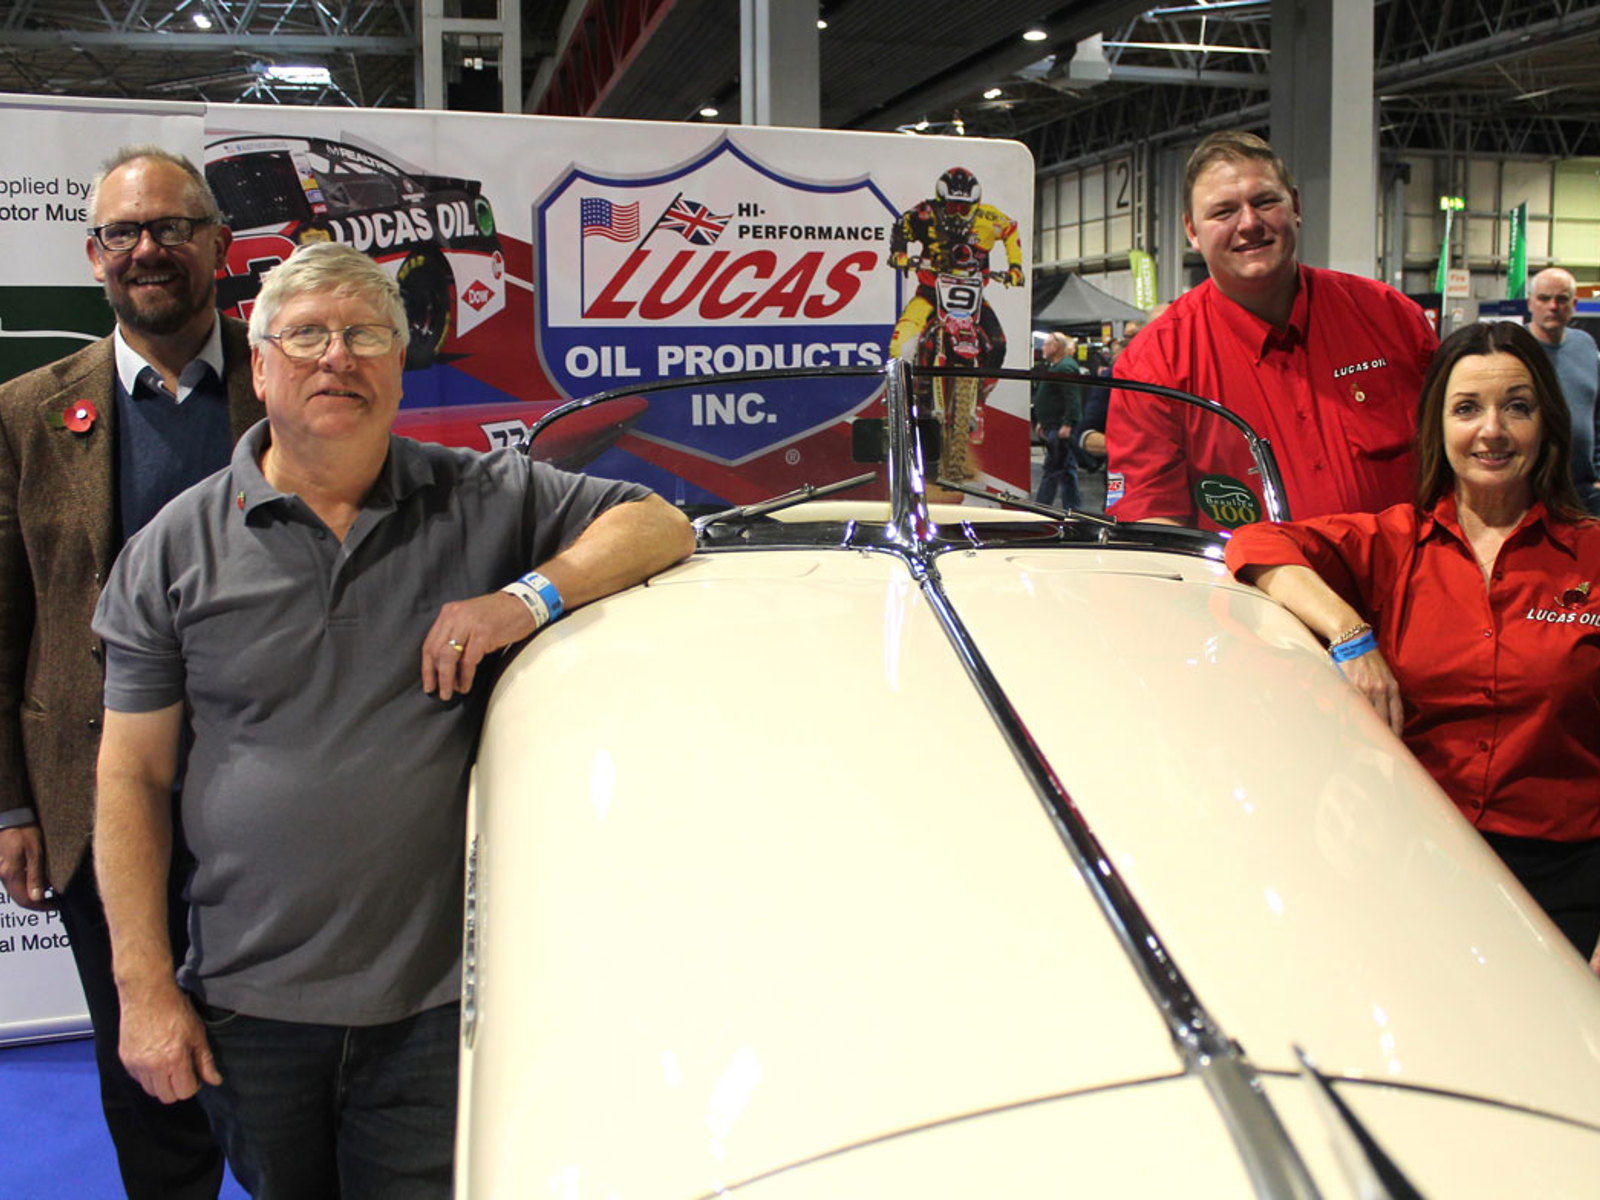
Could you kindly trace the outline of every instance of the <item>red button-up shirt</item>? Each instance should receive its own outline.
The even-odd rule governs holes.
[[[1132,342],[1116,364],[1116,376],[1179,388],[1216,401],[1238,414],[1271,443],[1283,472],[1291,516],[1298,518],[1334,512],[1375,511],[1414,499],[1413,438],[1416,406],[1424,374],[1439,343],[1418,306],[1390,287],[1362,277],[1301,266],[1296,299],[1287,325],[1278,329],[1224,296],[1210,280],[1185,294]],[[1125,521],[1162,515],[1205,528],[1230,528],[1265,517],[1259,480],[1242,436],[1219,418],[1151,396],[1119,390],[1112,393],[1107,429],[1109,453],[1108,512]]]
[[[1396,676],[1404,703],[1404,741],[1469,819],[1484,831],[1562,841],[1600,838],[1600,524],[1554,523],[1537,504],[1502,546],[1487,584],[1460,526],[1454,499],[1447,496],[1428,513],[1406,504],[1381,513],[1338,515],[1280,525],[1254,525],[1238,530],[1225,551],[1230,569],[1291,563],[1310,566],[1374,626],[1382,653]]]

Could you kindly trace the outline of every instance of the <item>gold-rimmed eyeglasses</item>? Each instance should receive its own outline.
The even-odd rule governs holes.
[[[326,351],[335,335],[340,336],[350,355],[362,358],[378,357],[392,351],[398,334],[392,327],[380,324],[355,324],[336,331],[320,325],[308,324],[287,327],[274,334],[265,335],[266,339],[275,342],[286,356],[296,359],[313,359],[321,357]]]

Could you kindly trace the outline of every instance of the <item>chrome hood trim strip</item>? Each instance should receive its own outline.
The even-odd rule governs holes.
[[[926,599],[1009,748],[1066,847],[1091,894],[1166,1023],[1185,1071],[1201,1079],[1230,1133],[1257,1195],[1265,1200],[1315,1200],[1320,1194],[1303,1160],[1238,1045],[1231,1040],[1193,992],[1139,904],[1049,764],[944,591],[936,563],[938,553],[919,481],[922,457],[913,440],[910,448],[912,471],[891,477],[891,542]],[[891,429],[910,430],[910,374],[904,362],[890,365],[886,398]]]

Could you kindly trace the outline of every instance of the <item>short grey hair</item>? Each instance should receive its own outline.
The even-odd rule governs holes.
[[[153,144],[131,144],[122,146],[109,158],[104,161],[91,184],[87,199],[87,206],[91,219],[98,224],[98,198],[104,182],[113,172],[135,161],[146,160],[161,162],[179,169],[189,178],[192,200],[196,202],[199,212],[168,214],[176,216],[201,216],[224,224],[223,214],[212,190],[202,173],[188,157]]]
[[[402,348],[409,342],[409,326],[399,286],[381,265],[356,249],[338,242],[309,242],[298,247],[289,258],[267,272],[249,319],[249,340],[252,347],[263,344],[279,312],[287,302],[307,293],[326,293],[361,299],[372,305],[397,334]]]
[[[1529,280],[1527,285],[1529,290],[1538,283],[1539,279],[1548,275],[1563,276],[1565,281],[1565,285],[1573,294],[1576,299],[1576,283],[1575,276],[1565,268],[1557,266],[1550,266],[1539,271]]]

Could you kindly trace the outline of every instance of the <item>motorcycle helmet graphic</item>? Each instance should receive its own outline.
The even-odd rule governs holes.
[[[981,200],[982,190],[978,179],[970,170],[958,166],[945,171],[937,180],[936,195],[949,215],[964,219],[969,216],[972,208]]]

